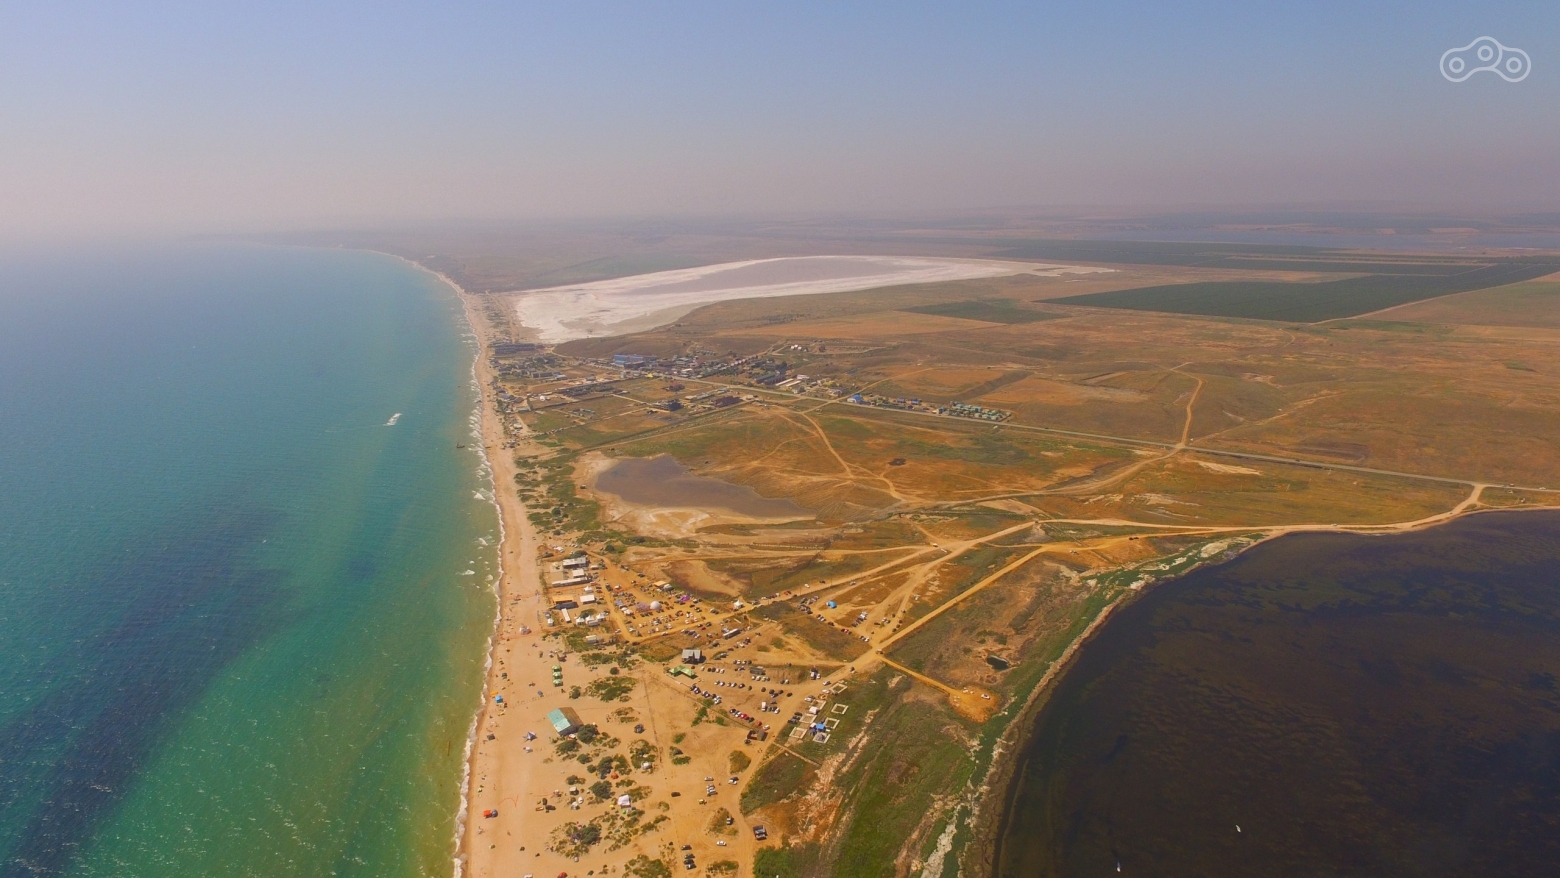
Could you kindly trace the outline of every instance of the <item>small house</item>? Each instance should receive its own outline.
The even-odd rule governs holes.
[[[576,733],[583,725],[577,713],[571,707],[563,707],[549,712],[547,718],[558,736],[565,736]]]

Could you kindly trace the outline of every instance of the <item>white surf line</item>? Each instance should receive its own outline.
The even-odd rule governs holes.
[[[1113,271],[1105,268],[961,258],[868,256],[809,256],[740,261],[564,286],[515,292],[517,317],[544,343],[558,343],[572,339],[622,334],[670,322],[704,304],[739,299],[846,292],[906,284],[917,284],[1031,273],[1040,276]]]
[[[474,354],[470,368],[470,385],[475,392],[475,401],[473,426],[474,444],[481,462],[479,470],[491,491],[487,498],[493,505],[497,520],[496,541],[494,545],[495,574],[488,583],[494,594],[494,615],[484,648],[479,701],[469,723],[462,754],[453,842],[452,878],[463,878],[469,852],[465,848],[466,829],[469,819],[474,755],[482,719],[488,703],[488,687],[503,618],[504,570],[502,554],[507,537],[494,464],[488,456],[482,432],[484,419],[492,413],[486,403],[481,377],[480,362],[484,354],[479,333],[464,289],[447,275],[395,254],[384,253],[416,270],[433,276],[452,291],[461,307],[461,317],[469,329]],[[400,412],[389,423],[399,418]]]

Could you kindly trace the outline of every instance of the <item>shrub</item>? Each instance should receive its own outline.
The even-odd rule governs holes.
[[[641,854],[629,860],[623,867],[623,873],[631,878],[670,878],[671,874],[670,869],[664,861],[659,859],[652,859],[645,855]]]

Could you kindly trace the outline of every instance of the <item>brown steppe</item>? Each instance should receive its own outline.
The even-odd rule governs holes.
[[[1559,502],[1560,323],[1550,322],[1560,285],[1537,282],[1447,297],[1358,319],[1303,326],[1050,305],[1107,281],[1004,278],[857,293],[719,303],[639,335],[566,343],[555,350],[557,379],[501,377],[483,354],[484,431],[506,522],[500,621],[472,770],[471,806],[461,850],[469,874],[491,876],[681,873],[687,844],[699,874],[755,875],[755,859],[790,875],[939,875],[957,861],[971,867],[1022,718],[1093,627],[1149,585],[1287,532],[1323,530],[1384,533],[1429,526],[1486,508],[1538,508]],[[689,471],[801,503],[812,519],[770,522],[710,511],[643,508],[596,489],[594,477],[614,459],[670,454]],[[781,360],[805,381],[785,390],[756,384],[753,369],[701,376],[626,374],[609,364],[611,353]],[[634,751],[652,766],[621,764],[606,800],[584,791],[598,779],[550,732],[545,711],[571,706],[604,737],[579,747],[598,760]],[[564,623],[552,602],[582,597],[580,586],[547,587],[576,550],[590,559],[605,622],[590,630]],[[467,296],[468,312],[483,344],[507,334],[503,296]],[[899,310],[974,301],[999,304],[1004,323]],[[939,415],[955,401],[1002,411],[999,422]],[[603,840],[571,846],[557,834],[566,823],[597,825]],[[684,676],[669,674],[691,646],[711,660]],[[827,737],[792,733],[796,713],[827,725]],[[610,390],[564,397],[588,378],[613,382]],[[1135,269],[1129,284],[1186,271]],[[722,408],[691,401],[702,394],[740,398]],[[626,792],[634,805],[626,818],[613,800]],[[764,726],[768,740],[746,744],[748,730]],[[586,633],[612,636],[613,644],[585,644]],[[571,797],[569,775],[587,779]]]

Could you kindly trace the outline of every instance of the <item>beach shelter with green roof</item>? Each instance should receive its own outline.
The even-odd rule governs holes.
[[[582,725],[581,719],[573,709],[568,706],[548,712],[547,718],[559,736],[565,736],[577,732]]]

